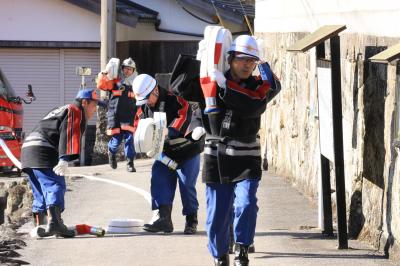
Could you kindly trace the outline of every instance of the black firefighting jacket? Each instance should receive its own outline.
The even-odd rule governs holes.
[[[204,148],[204,139],[202,139],[195,141],[191,138],[190,132],[197,126],[201,126],[201,122],[197,118],[193,120],[193,111],[191,105],[186,100],[179,96],[177,96],[159,86],[159,97],[156,105],[152,108],[147,105],[143,105],[138,108],[135,119],[135,130],[140,119],[153,117],[154,112],[165,112],[167,120],[167,127],[171,129],[177,134],[173,136],[169,134],[165,141],[163,150],[165,154],[179,163],[185,160],[192,158],[193,156],[202,152]]]
[[[60,157],[68,157],[68,160],[78,159],[81,149],[81,139],[86,127],[86,120],[82,106],[78,103],[73,103],[53,109],[43,118],[26,138],[23,144],[21,158],[22,168],[52,168],[56,166]]]
[[[277,94],[270,90],[270,84],[266,81],[261,80],[260,76],[251,76],[247,79],[237,83],[232,81],[229,69],[225,75],[227,79],[227,89],[218,88],[217,104],[220,110],[219,114],[204,115],[203,120],[207,134],[204,152],[204,160],[202,176],[203,182],[210,183],[226,183],[239,181],[245,179],[261,179],[261,153],[260,142],[258,136],[258,132],[260,128],[261,116],[266,109],[267,102]]]
[[[115,84],[113,90],[109,91],[109,97],[107,117],[107,135],[112,135],[120,133],[122,129],[133,133],[133,123],[137,108],[136,107],[136,101],[132,90],[132,86],[125,84],[121,86]]]

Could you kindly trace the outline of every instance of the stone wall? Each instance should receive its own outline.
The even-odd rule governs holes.
[[[31,189],[26,178],[0,178],[0,200],[2,204],[0,204],[0,210],[2,217],[2,221],[0,221],[0,224],[6,224],[18,226],[24,222],[25,218],[30,217],[31,213],[31,209],[33,197],[32,194]]]
[[[368,58],[392,45],[398,43],[399,39],[342,33],[341,40],[342,104],[346,194],[349,231],[349,237],[365,239],[381,249],[385,249],[393,258],[400,243],[400,169],[398,156],[398,148],[393,147],[394,138],[396,87],[396,66],[368,62]],[[272,68],[280,79],[282,84],[282,91],[268,106],[263,118],[261,136],[266,148],[270,171],[289,177],[295,185],[305,193],[313,197],[317,197],[320,166],[319,131],[316,66],[316,58],[314,49],[304,54],[287,52],[286,48],[303,37],[306,33],[257,33],[263,40],[263,49]],[[325,42],[325,57],[329,58],[329,42]],[[335,176],[332,168],[331,179],[332,188],[335,189]],[[334,207],[336,197],[333,192],[332,197]]]
[[[26,265],[28,263],[19,259],[20,255],[18,250],[26,246],[26,243],[21,239],[21,235],[15,230],[31,217],[32,194],[26,178],[0,177],[0,254],[0,265]]]

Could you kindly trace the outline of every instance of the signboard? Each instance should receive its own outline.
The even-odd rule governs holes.
[[[331,79],[331,69],[329,68],[317,67],[318,83],[318,98],[319,112],[320,134],[320,146],[321,154],[333,162],[334,160],[334,154],[333,131],[332,104]]]

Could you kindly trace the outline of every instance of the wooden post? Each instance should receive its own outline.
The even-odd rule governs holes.
[[[333,127],[334,155],[335,161],[336,187],[337,214],[338,226],[338,233],[339,249],[348,249],[347,229],[346,206],[345,184],[344,165],[343,139],[342,114],[341,87],[341,75],[340,52],[340,37],[337,35],[330,38],[331,54],[331,73],[332,105]]]
[[[332,213],[331,193],[330,172],[330,165],[329,159],[328,159],[324,156],[321,153],[320,157],[321,161],[321,177],[323,201],[323,211],[324,217],[323,215],[324,224],[323,222],[324,227],[322,233],[326,236],[334,236],[333,232]]]
[[[5,213],[4,213],[7,206],[7,192],[1,191],[0,192],[0,225],[4,223],[5,221]]]
[[[101,0],[101,69],[104,69],[109,59],[116,56],[116,48],[115,44],[116,38],[116,0]]]
[[[109,59],[116,56],[116,0],[101,0],[101,23],[100,27],[101,37],[101,69],[104,69]],[[94,149],[93,158],[94,163],[104,163],[107,159],[107,155],[108,149],[107,145],[108,139],[106,135],[107,124],[106,109],[98,107],[97,112],[96,135],[96,140]],[[104,100],[107,96],[107,93],[105,91],[101,91],[100,97]]]
[[[346,205],[345,188],[344,163],[343,148],[342,108],[341,99],[341,85],[340,50],[340,38],[337,34],[346,29],[346,25],[325,25],[309,35],[298,41],[286,50],[289,51],[299,51],[304,52],[317,45],[318,58],[325,58],[325,50],[323,42],[330,39],[331,57],[331,80],[332,102],[332,111],[334,160],[336,179],[336,197],[337,203],[338,231],[339,249],[348,249],[347,232]],[[324,234],[330,235],[332,228],[332,218],[330,202],[330,193],[329,162],[327,158],[321,154],[321,169],[323,198],[324,220]]]

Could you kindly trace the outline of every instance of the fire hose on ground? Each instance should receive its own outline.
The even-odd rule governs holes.
[[[101,237],[105,235],[105,231],[104,229],[100,227],[96,227],[85,224],[77,224],[77,225],[70,227],[67,228],[75,232],[75,236],[80,235],[94,235],[98,237]],[[4,151],[7,156],[17,168],[21,170],[22,166],[20,161],[16,158],[2,138],[0,138],[0,145],[1,147]],[[30,235],[33,237],[39,237],[44,236],[43,232],[46,230],[42,227],[38,226],[31,230]]]

